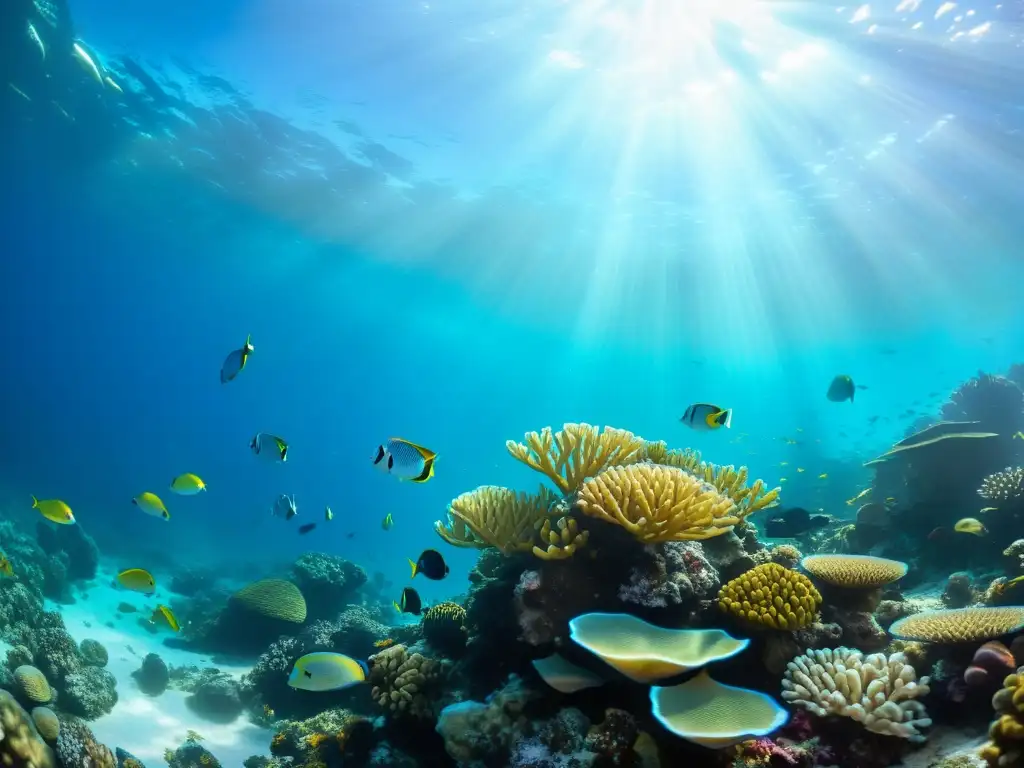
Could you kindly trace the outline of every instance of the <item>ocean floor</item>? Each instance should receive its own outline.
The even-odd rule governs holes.
[[[111,747],[121,747],[151,765],[162,765],[164,750],[180,747],[190,729],[203,736],[203,744],[224,766],[241,766],[244,759],[255,754],[267,754],[273,731],[254,725],[244,714],[231,724],[212,723],[193,713],[184,702],[189,693],[171,689],[156,697],[147,696],[139,690],[131,673],[138,669],[147,653],[157,653],[170,666],[214,667],[237,678],[249,670],[250,664],[214,662],[208,655],[167,647],[162,640],[173,635],[168,630],[154,635],[138,624],[139,617],[148,617],[158,602],[167,603],[169,595],[159,592],[151,597],[122,590],[113,585],[114,572],[101,570],[94,585],[88,588],[88,596],[71,605],[47,604],[48,610],[59,610],[71,635],[78,641],[91,637],[103,644],[109,653],[108,669],[117,679],[118,702],[110,714],[89,723],[99,741]],[[138,613],[119,614],[118,605],[123,602],[136,606]]]

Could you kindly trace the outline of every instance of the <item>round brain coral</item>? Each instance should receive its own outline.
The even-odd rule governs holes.
[[[899,561],[863,555],[818,554],[806,557],[801,561],[801,565],[808,573],[824,582],[834,586],[850,588],[878,588],[898,580],[907,574],[907,565]]]
[[[756,567],[724,585],[720,591],[718,598],[719,605],[723,610],[749,622],[776,629],[793,630],[802,628],[813,622],[823,598],[808,578],[776,563],[766,563]]]
[[[59,721],[56,715],[50,708],[41,706],[34,708],[31,712],[32,719],[40,735],[47,741],[51,743],[56,742],[59,735],[60,725]]]
[[[305,621],[307,614],[306,602],[300,590],[292,582],[276,579],[265,579],[250,584],[235,593],[232,599],[249,610],[267,617],[300,624]]]
[[[34,666],[23,665],[14,670],[14,677],[20,690],[29,701],[41,704],[49,702],[52,696],[52,691],[44,674]]]
[[[896,639],[936,643],[954,643],[986,640],[1015,632],[1024,626],[1024,606],[1008,606],[1004,607],[982,607],[927,611],[911,615],[896,622],[890,628],[890,632]]]

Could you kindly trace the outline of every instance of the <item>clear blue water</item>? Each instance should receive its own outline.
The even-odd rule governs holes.
[[[720,6],[658,2],[150,2],[71,0],[75,31],[126,89],[123,97],[97,88],[80,69],[60,70],[62,119],[44,101],[3,94],[0,302],[4,367],[0,382],[0,482],[5,510],[29,518],[29,495],[64,498],[106,554],[125,564],[283,563],[308,549],[337,553],[404,583],[407,558],[438,545],[453,563],[452,579],[422,587],[427,601],[463,591],[475,553],[445,547],[431,530],[451,498],[484,483],[533,490],[538,478],[507,455],[504,440],[568,420],[607,424],[701,451],[713,462],[743,464],[772,485],[785,476],[783,501],[837,513],[868,477],[862,467],[979,368],[998,373],[1022,357],[1022,130],[1020,4],[981,5],[936,17],[937,1],[899,12],[873,5],[871,18],[851,24],[856,8],[816,3]],[[403,484],[370,469],[376,444],[396,434],[438,451],[437,476],[426,485]],[[129,500],[187,470],[202,475],[210,492],[188,500],[165,495],[173,518],[167,524],[139,514]],[[736,409],[729,433],[695,434],[678,423],[686,405],[702,399]],[[337,517],[304,538],[268,512],[278,493],[295,493],[302,521],[318,520],[329,503]],[[292,444],[287,466],[260,465],[246,447],[259,429],[280,434]],[[247,370],[231,385],[218,383],[220,362],[248,333],[257,349]],[[837,372],[866,385],[854,404],[830,404],[823,394]],[[5,60],[9,80],[31,94],[36,68]],[[379,522],[390,511],[397,525],[386,533]]]

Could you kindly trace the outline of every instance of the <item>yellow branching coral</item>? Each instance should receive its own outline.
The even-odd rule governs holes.
[[[553,434],[551,427],[545,427],[540,433],[530,432],[525,435],[525,444],[507,440],[506,447],[512,456],[533,469],[546,475],[564,495],[577,491],[586,479],[609,467],[626,465],[642,460],[647,443],[629,431],[607,427],[602,432],[590,424],[564,424],[562,431]]]
[[[448,510],[448,521],[435,521],[435,531],[446,541],[454,546],[474,548],[496,547],[507,554],[532,550],[537,532],[548,515],[552,503],[556,501],[557,495],[542,485],[535,496],[497,486],[483,486],[459,496],[450,503]]]
[[[535,556],[547,560],[559,560],[569,558],[579,549],[585,546],[589,537],[589,532],[579,530],[575,519],[568,517],[561,517],[556,521],[555,528],[551,527],[550,520],[544,520],[539,535],[542,543],[547,545],[543,548],[534,546],[532,551]]]
[[[756,480],[751,486],[747,486],[749,471],[744,465],[737,469],[732,466],[721,466],[702,461],[700,452],[689,449],[677,450],[668,450],[664,442],[646,443],[645,455],[652,463],[679,468],[691,474],[716,488],[719,493],[730,498],[747,515],[777,504],[781,489],[777,487],[769,491],[761,480]]]
[[[791,630],[803,628],[813,622],[823,598],[807,577],[775,563],[766,563],[748,571],[724,585],[720,591],[718,601],[721,609],[741,619],[774,629]]]
[[[732,500],[678,468],[641,463],[623,467],[613,467],[586,481],[580,489],[575,505],[583,514],[622,526],[644,543],[707,539],[726,533],[745,516],[737,510]]]
[[[990,768],[1000,768],[1004,766],[1018,766],[1024,764],[1024,667],[1020,667],[1017,672],[1006,677],[1003,686],[992,698],[992,705],[998,717],[990,726],[989,734],[991,741],[983,747],[979,754]]]
[[[987,640],[1016,632],[1024,627],[1024,606],[1008,606],[1004,607],[982,607],[925,611],[908,616],[893,623],[890,628],[890,634],[897,639],[936,643],[955,643]]]

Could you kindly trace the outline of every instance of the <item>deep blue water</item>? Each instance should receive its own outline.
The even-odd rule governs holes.
[[[876,31],[825,4],[771,5],[776,21],[756,23],[693,12],[694,28],[668,32],[680,12],[669,2],[536,3],[180,2],[71,1],[75,29],[126,91],[119,97],[64,61],[44,86],[32,49],[4,60],[8,80],[37,100],[4,93],[2,244],[3,375],[0,379],[0,484],[5,514],[29,514],[29,495],[66,499],[83,526],[121,563],[285,562],[308,548],[338,553],[400,581],[422,547],[438,546],[452,559],[453,578],[422,590],[428,599],[461,591],[474,554],[445,546],[431,529],[451,498],[484,483],[534,490],[539,479],[506,455],[504,440],[568,421],[608,424],[700,451],[715,462],[745,464],[772,485],[785,475],[783,501],[838,513],[868,476],[862,466],[979,369],[998,372],[1022,358],[1022,127],[1019,11],[1008,5],[935,18],[938,2],[900,13],[875,8]],[[374,447],[395,434],[438,451],[437,476],[426,485],[400,484],[369,466]],[[696,434],[678,423],[685,406],[702,399],[736,409],[730,433]],[[268,512],[278,493],[295,493],[302,521],[318,520],[329,503],[337,517],[304,538]],[[260,429],[286,436],[292,451],[284,467],[258,464],[246,446]],[[257,351],[238,381],[219,384],[220,361],[250,333]],[[162,493],[173,516],[168,524],[140,514],[129,501],[144,489]],[[826,402],[824,391],[837,372],[866,385],[854,404]],[[172,476],[200,473],[210,492],[185,500],[163,493]],[[388,511],[397,523],[388,533],[379,524]]]

